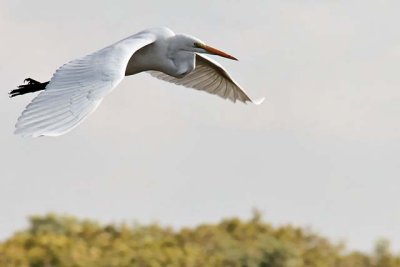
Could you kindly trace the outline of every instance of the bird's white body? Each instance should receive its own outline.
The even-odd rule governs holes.
[[[218,63],[197,53],[214,53],[230,58],[232,57],[220,51],[202,44],[201,40],[185,35],[178,35],[167,28],[151,28],[131,36],[91,54],[72,61],[59,68],[51,79],[45,90],[38,95],[26,108],[18,120],[15,133],[25,136],[56,136],[61,135],[73,129],[97,107],[105,96],[115,88],[124,77],[145,71],[160,79],[215,94],[233,101],[253,102],[240,87]]]

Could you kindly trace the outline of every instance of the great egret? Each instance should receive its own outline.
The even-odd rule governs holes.
[[[204,91],[232,101],[250,102],[258,104],[264,100],[253,101],[240,86],[232,78],[222,66],[213,60],[198,53],[214,54],[230,59],[238,60],[232,56],[208,45],[196,38],[185,34],[176,34],[170,29],[163,27],[147,29],[86,56],[69,62],[58,69],[49,82],[41,83],[29,78],[25,80],[29,82],[10,92],[10,97],[36,91],[43,90],[25,109],[17,121],[15,133],[24,136],[59,136],[73,129],[98,107],[103,98],[115,88],[124,77],[146,71],[156,78],[187,87]]]

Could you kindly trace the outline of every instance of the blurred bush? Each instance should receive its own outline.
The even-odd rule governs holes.
[[[178,231],[156,225],[101,225],[92,221],[80,220],[70,217],[52,215],[31,217],[29,229],[17,233],[9,239],[0,244],[0,267],[11,267],[198,267],[212,267],[216,266],[239,267],[363,267],[389,267],[400,266],[400,257],[391,253],[389,243],[383,240],[378,242],[374,253],[368,254],[357,252],[348,253],[342,244],[333,244],[326,239],[308,230],[290,226],[274,227],[262,221],[259,214],[255,213],[251,220],[243,221],[235,218],[225,220],[218,224],[206,224],[193,228],[185,228]]]

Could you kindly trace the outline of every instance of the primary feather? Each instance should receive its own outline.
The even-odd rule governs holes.
[[[177,78],[158,71],[148,71],[151,75],[159,79],[179,85],[203,91],[220,96],[225,99],[228,99],[234,102],[239,101],[246,103],[247,102],[254,102],[241,87],[229,74],[222,66],[215,61],[205,56],[196,54],[196,65],[195,69],[185,76],[181,78]]]

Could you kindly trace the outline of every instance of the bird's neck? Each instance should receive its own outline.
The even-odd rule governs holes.
[[[172,56],[172,60],[175,66],[174,70],[172,70],[173,73],[169,74],[175,77],[182,77],[194,70],[195,66],[195,55],[193,52],[183,51],[177,51],[173,57]]]
[[[135,74],[144,71],[152,70],[159,71],[178,78],[184,76],[192,71],[195,67],[195,53],[193,52],[181,50],[169,49],[163,46],[156,44],[151,44],[137,51],[130,59],[127,66],[125,74],[126,76]]]

